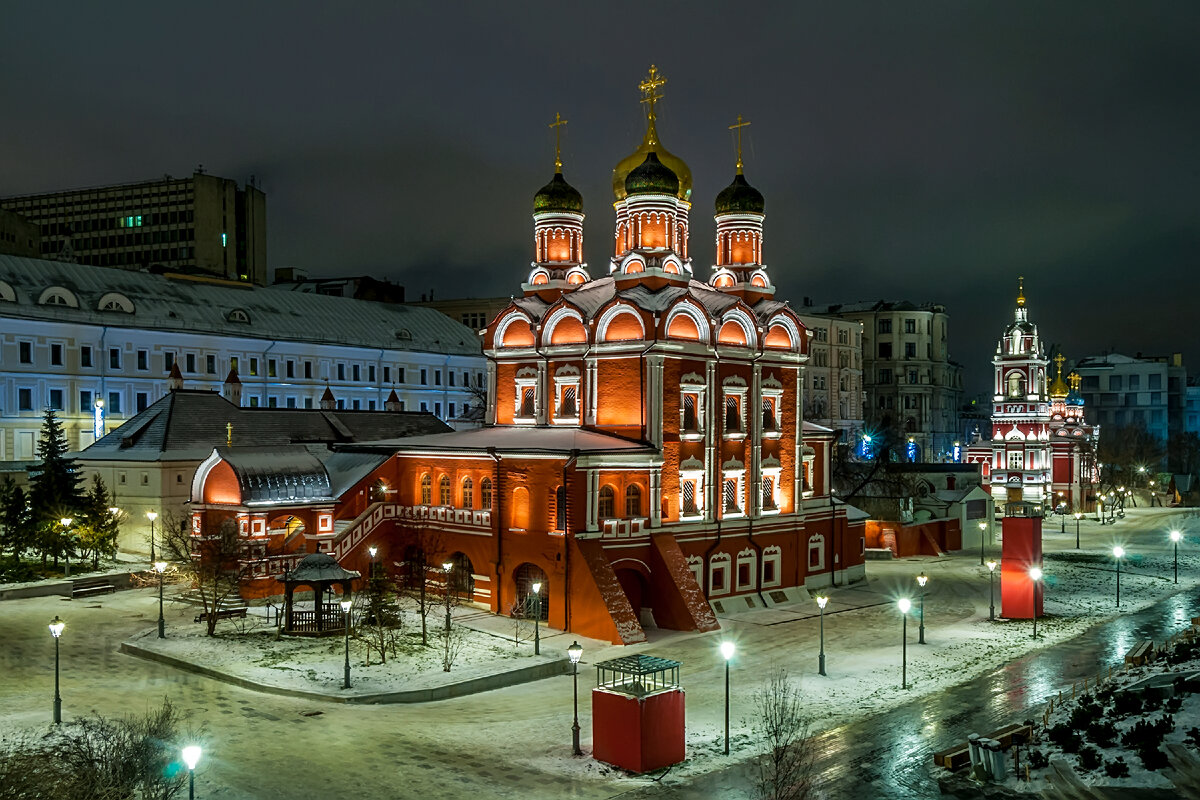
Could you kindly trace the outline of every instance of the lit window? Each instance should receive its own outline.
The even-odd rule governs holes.
[[[481,508],[485,510],[490,510],[492,502],[492,481],[488,478],[484,478],[481,482],[480,486],[481,500]]]
[[[423,474],[420,480],[420,501],[422,505],[431,505],[431,478],[429,474]]]
[[[462,483],[462,507],[468,509],[473,508],[473,480],[469,477],[465,477]]]
[[[440,505],[445,506],[452,506],[452,492],[450,479],[444,475],[439,479],[439,495]]]
[[[601,488],[599,493],[598,514],[601,520],[606,519],[613,518],[615,509],[614,494],[613,487],[606,485]]]
[[[626,487],[625,496],[625,515],[628,519],[642,516],[641,505],[641,494],[640,487],[635,484],[632,484]]]

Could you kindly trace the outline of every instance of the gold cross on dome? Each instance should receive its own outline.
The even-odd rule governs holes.
[[[736,138],[737,160],[736,164],[737,174],[742,174],[743,169],[742,148],[742,128],[749,126],[752,123],[748,121],[743,121],[743,117],[740,113],[737,117],[737,123],[728,127],[731,130],[736,130]]]
[[[233,427],[232,423],[227,423],[226,427],[227,439],[226,445],[231,447],[232,441],[232,431]]]
[[[1063,364],[1066,360],[1064,355],[1060,352],[1054,359],[1055,363],[1056,361],[1058,379],[1061,380],[1062,374],[1062,368]]]
[[[1023,283],[1024,279],[1023,276],[1019,276],[1018,280],[1019,282],[1019,292],[1018,296],[1017,301],[1018,306],[1025,306],[1026,299],[1023,293]]]
[[[561,126],[568,124],[568,120],[562,119],[557,111],[555,121],[548,126],[554,130],[555,138],[555,164],[556,172],[560,172],[562,167],[560,141],[560,130]]]
[[[640,82],[638,86],[643,95],[641,102],[648,104],[648,119],[655,120],[655,111],[654,106],[656,101],[662,99],[662,95],[656,91],[666,83],[667,79],[659,75],[657,71],[656,66],[652,64],[649,69],[647,78]]]

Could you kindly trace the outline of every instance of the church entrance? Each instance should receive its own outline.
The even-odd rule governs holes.
[[[638,570],[630,568],[617,568],[615,572],[622,589],[630,603],[636,617],[644,627],[655,627],[652,609],[645,604],[649,599],[649,586],[646,577]]]

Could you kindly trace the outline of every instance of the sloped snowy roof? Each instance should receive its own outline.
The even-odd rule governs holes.
[[[567,453],[577,450],[583,452],[657,452],[652,446],[608,434],[571,427],[494,426],[427,436],[420,436],[363,443],[362,447],[380,447],[396,451],[439,450],[468,450],[484,453],[490,448],[500,452],[544,452]]]
[[[0,255],[0,280],[13,287],[16,302],[0,302],[0,312],[9,317],[116,327],[217,334],[276,340],[307,341],[403,351],[420,351],[459,355],[482,355],[476,332],[434,309],[264,288],[210,284],[142,272],[4,255]],[[55,285],[69,290],[78,301],[78,307],[37,303],[43,292]],[[133,312],[98,310],[101,298],[114,293],[129,301]],[[236,321],[235,311],[243,312],[248,322]]]

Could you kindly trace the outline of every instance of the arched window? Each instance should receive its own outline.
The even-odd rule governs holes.
[[[227,318],[228,322],[247,324],[249,324],[251,320],[247,312],[242,309],[233,309],[228,313]]]
[[[492,506],[492,483],[490,478],[484,478],[481,482],[480,486],[481,500],[481,509],[490,511]]]
[[[641,517],[641,494],[640,487],[635,484],[630,484],[625,491],[625,517],[630,518]]]
[[[615,510],[614,489],[609,485],[605,485],[600,489],[599,496],[598,514],[600,519],[606,519],[613,518]]]
[[[1008,395],[1013,398],[1022,397],[1024,394],[1024,383],[1023,378],[1019,372],[1014,371],[1009,374],[1008,379]]]
[[[427,473],[421,476],[420,483],[420,501],[421,505],[431,505],[431,476]]]
[[[451,483],[449,478],[443,474],[439,480],[439,504],[442,506],[449,506],[453,505],[452,498]]]
[[[516,568],[513,574],[516,591],[516,605],[514,609],[514,616],[519,615],[527,619],[536,617],[543,621],[548,620],[549,600],[549,585],[544,571],[535,565],[528,563],[523,563]],[[534,584],[538,584],[538,593],[533,591]]]
[[[468,602],[472,601],[475,584],[473,575],[474,571],[472,562],[463,552],[455,552],[450,558],[449,562],[452,566],[449,578],[449,587],[456,596]]]
[[[510,510],[511,516],[511,526],[518,529],[527,530],[530,524],[529,497],[529,492],[524,486],[518,486],[513,490],[512,499],[512,505]]]
[[[462,482],[462,507],[468,509],[473,508],[473,491],[474,487],[473,480],[469,477],[465,477]]]

